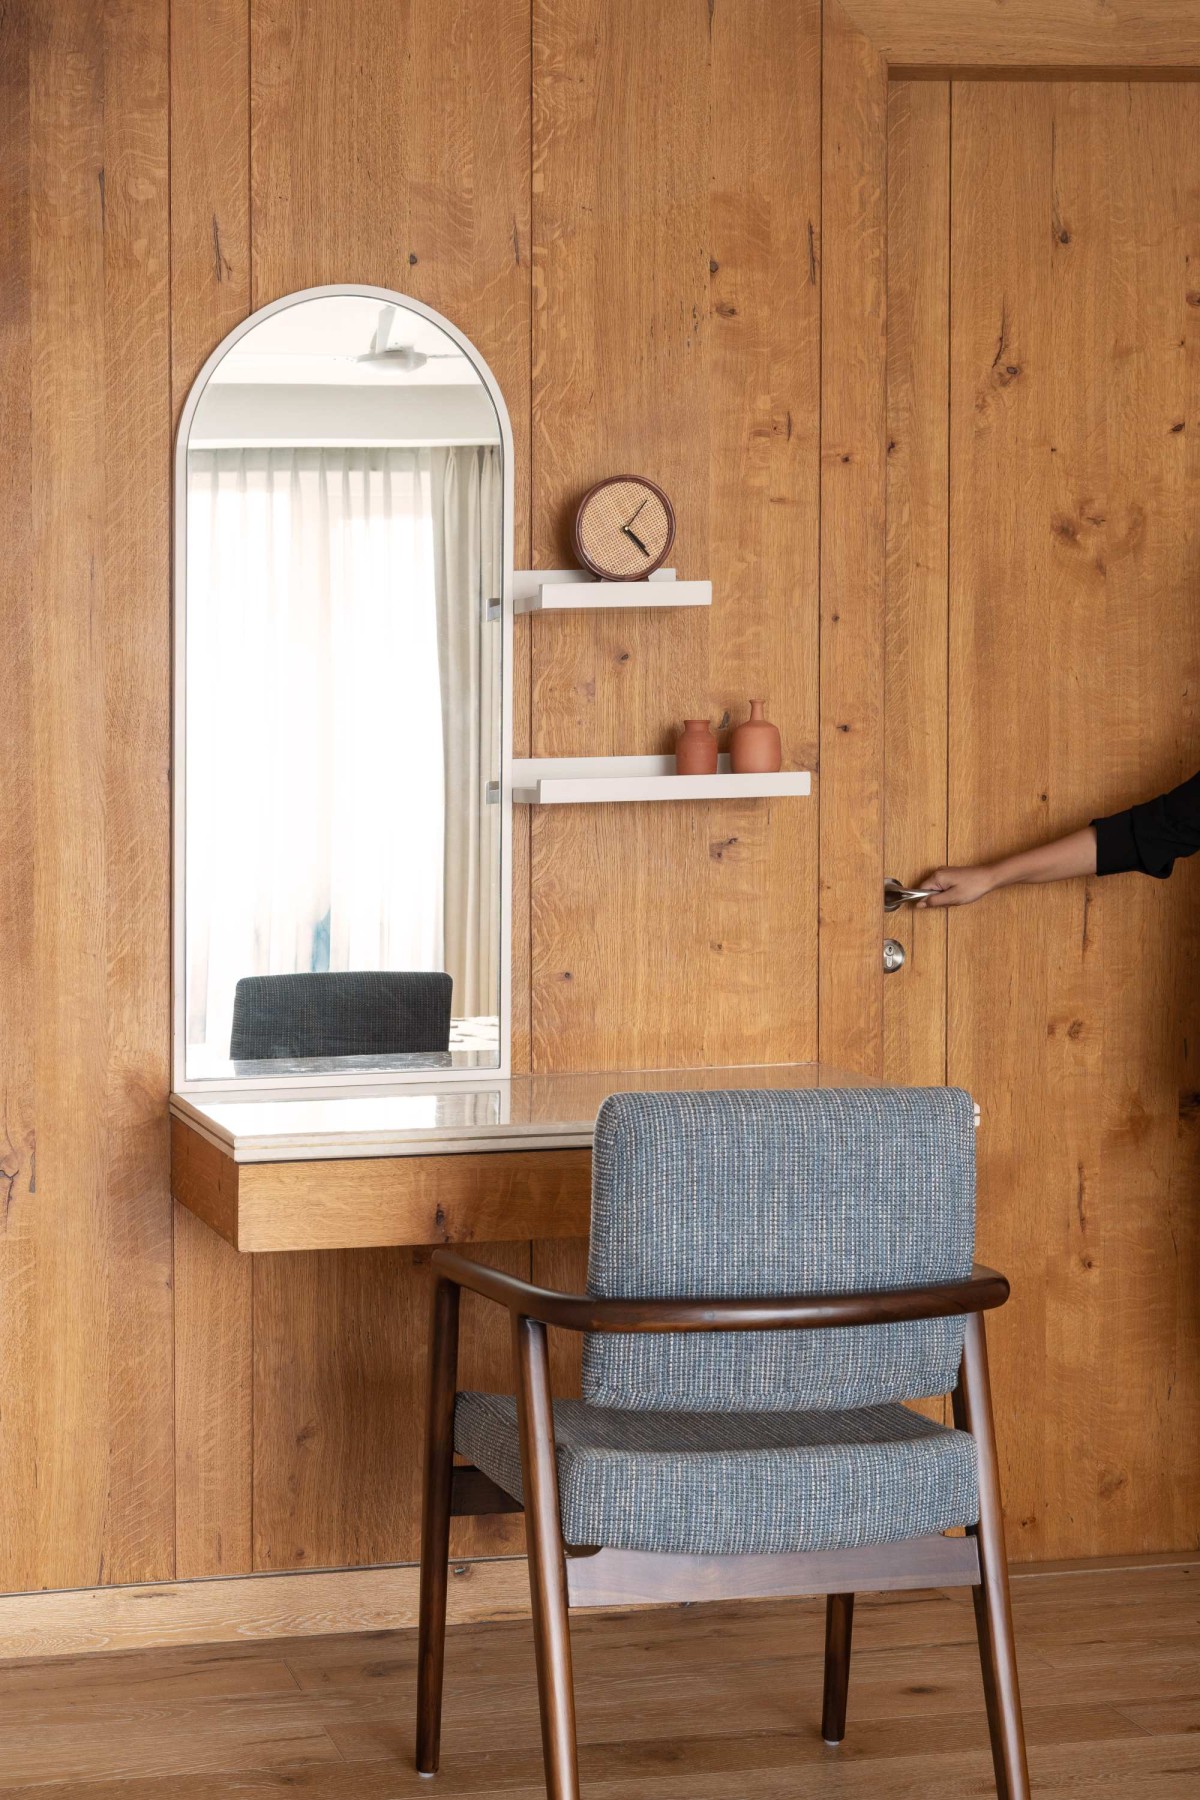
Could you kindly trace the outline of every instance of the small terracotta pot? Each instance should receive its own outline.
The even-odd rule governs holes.
[[[750,700],[750,718],[734,729],[729,740],[732,772],[745,774],[778,772],[781,767],[781,740],[778,728],[764,717],[764,701]]]
[[[716,773],[718,766],[718,743],[707,719],[690,719],[684,721],[684,728],[676,742],[676,772],[680,775],[699,775]]]

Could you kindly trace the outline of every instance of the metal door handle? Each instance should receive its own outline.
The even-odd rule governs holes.
[[[886,878],[884,885],[884,912],[889,913],[896,911],[905,903],[923,901],[939,890],[934,889],[910,889],[905,887],[895,878]]]

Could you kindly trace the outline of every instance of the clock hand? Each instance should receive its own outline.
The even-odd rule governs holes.
[[[631,526],[634,522],[649,500],[648,494],[643,500],[627,522],[627,526]]]
[[[650,554],[647,547],[642,541],[633,531],[630,524],[626,524],[621,527],[622,532],[630,538],[644,556]]]

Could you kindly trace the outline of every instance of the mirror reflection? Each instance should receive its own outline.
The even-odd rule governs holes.
[[[187,1080],[415,1068],[496,1067],[501,1063],[501,807],[496,803],[502,763],[503,444],[496,409],[474,363],[437,323],[402,304],[353,293],[299,300],[261,320],[221,357],[197,402],[186,445],[184,1066]]]

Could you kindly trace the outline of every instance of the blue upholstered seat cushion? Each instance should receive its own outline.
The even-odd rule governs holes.
[[[821,1295],[949,1282],[968,1276],[973,1262],[975,1213],[974,1114],[970,1095],[955,1089],[833,1089],[615,1094],[602,1107],[595,1126],[588,1290],[597,1297]],[[838,1330],[587,1336],[584,1347],[583,1394],[594,1405],[642,1410],[755,1412],[858,1408],[946,1392],[956,1383],[965,1322],[951,1318]]]
[[[977,1522],[976,1448],[971,1435],[941,1426],[895,1403],[845,1411],[745,1413],[631,1412],[560,1399],[554,1409],[563,1534],[567,1543],[690,1554],[786,1553],[892,1542]],[[513,1496],[523,1500],[516,1405],[512,1396],[467,1392],[457,1398],[455,1448]]]

